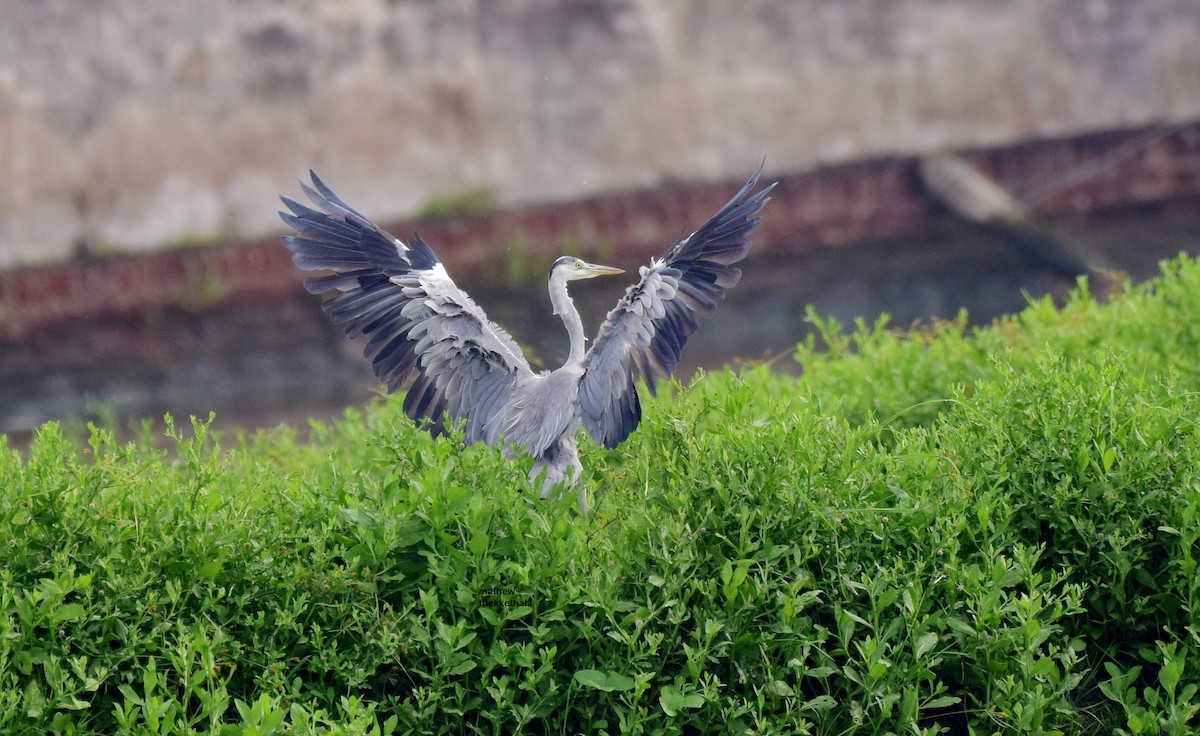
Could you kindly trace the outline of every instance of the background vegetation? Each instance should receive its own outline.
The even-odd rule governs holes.
[[[584,459],[599,518],[581,522],[570,499],[540,503],[525,481],[528,464],[505,462],[494,450],[429,438],[404,419],[397,400],[382,400],[329,426],[314,422],[304,442],[291,430],[219,438],[198,421],[187,432],[167,419],[165,444],[149,424],[131,444],[93,427],[83,447],[54,425],[46,425],[24,458],[0,441],[0,536],[12,540],[0,576],[0,732],[7,733],[662,733],[1192,733],[1199,726],[1200,486],[1200,265],[1181,257],[1157,279],[1099,305],[1083,291],[1061,309],[1041,300],[1016,317],[967,335],[960,320],[899,336],[877,323],[849,334],[818,318],[828,351],[800,346],[803,379],[774,375],[764,368],[710,375],[651,403],[640,430],[617,451],[588,450]]]

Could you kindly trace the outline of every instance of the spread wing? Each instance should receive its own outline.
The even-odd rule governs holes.
[[[766,203],[773,184],[751,195],[761,169],[761,165],[741,190],[700,229],[671,246],[662,257],[641,268],[641,281],[629,289],[608,316],[584,361],[585,373],[579,389],[583,423],[595,442],[610,449],[625,439],[636,427],[642,415],[634,380],[639,373],[653,394],[657,380],[667,378],[675,368],[687,338],[697,330],[700,319],[710,317],[724,298],[725,291],[739,282],[741,270],[731,265],[741,260],[751,247],[748,237],[761,220],[755,216]]]
[[[404,410],[412,420],[431,419],[433,432],[440,432],[444,416],[464,421],[467,442],[484,440],[488,423],[505,404],[519,382],[533,375],[514,339],[487,318],[482,309],[454,284],[432,250],[415,234],[408,245],[390,235],[342,201],[311,171],[312,187],[300,185],[316,209],[306,207],[287,197],[280,197],[290,211],[278,213],[297,234],[282,237],[283,244],[293,253],[293,263],[302,270],[333,273],[304,280],[309,293],[338,292],[321,306],[348,337],[366,336],[365,356],[371,361],[375,375],[393,392],[415,371],[416,377],[405,398]]]

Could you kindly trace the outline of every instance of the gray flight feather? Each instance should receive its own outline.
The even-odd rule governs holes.
[[[766,195],[775,187],[775,183],[751,195],[761,170],[761,165],[739,192],[706,223],[693,234],[676,242],[648,267],[640,268],[641,281],[630,288],[609,314],[584,362],[585,371],[580,391],[581,421],[595,442],[607,448],[615,447],[632,433],[640,420],[641,410],[635,384],[636,374],[640,374],[653,395],[657,380],[669,377],[678,363],[683,344],[698,329],[700,319],[709,317],[723,300],[726,290],[737,284],[742,272],[732,265],[743,259],[750,247],[748,237],[761,220],[756,216],[769,199]]]

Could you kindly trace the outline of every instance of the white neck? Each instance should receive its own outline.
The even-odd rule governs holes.
[[[561,317],[568,332],[570,341],[570,353],[565,365],[582,365],[585,353],[585,338],[581,318],[568,293],[565,278],[555,274],[549,280],[549,293],[555,314]]]

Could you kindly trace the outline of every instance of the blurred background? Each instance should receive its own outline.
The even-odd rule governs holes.
[[[1100,284],[1154,275],[1158,259],[1200,249],[1200,4],[1192,0],[764,0],[735,3],[674,0],[192,0],[15,0],[5,4],[0,41],[0,427],[19,443],[46,419],[99,419],[125,426],[135,417],[216,413],[222,425],[256,427],[338,413],[377,389],[359,348],[335,333],[279,243],[278,194],[299,195],[298,181],[312,167],[350,204],[403,237],[418,228],[462,287],[548,367],[563,360],[567,340],[545,297],[545,269],[564,252],[631,270],[707,219],[764,159],[767,178],[781,181],[744,267],[745,277],[715,317],[689,342],[682,371],[776,358],[781,371],[806,331],[805,305],[847,321],[888,312],[897,327],[968,310],[974,323],[1020,309],[1029,296],[1064,294],[1081,274]],[[632,278],[590,281],[573,289],[590,335]]]

